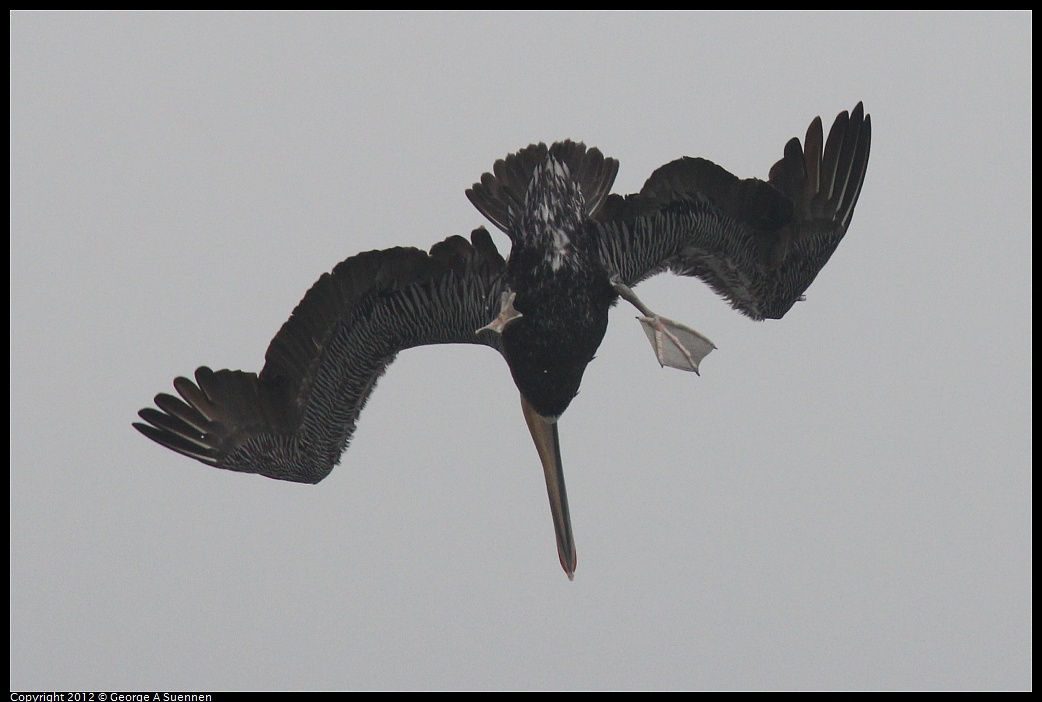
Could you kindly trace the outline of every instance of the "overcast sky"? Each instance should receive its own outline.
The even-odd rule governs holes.
[[[674,688],[1032,688],[1032,479],[1032,98],[1031,14],[15,14],[11,23],[11,689]],[[541,469],[505,362],[486,347],[444,347],[406,351],[379,383],[340,466],[316,487],[211,469],[148,442],[130,427],[137,411],[199,365],[259,371],[268,342],[318,275],[359,251],[407,244],[424,248],[484,223],[463,193],[497,159],[532,142],[578,138],[622,162],[615,192],[634,192],[656,167],[682,155],[707,157],[741,177],[765,176],[786,143],[820,113],[826,123],[862,99],[873,120],[872,161],[849,234],[801,302],[781,321],[750,323],[695,280],[659,276],[638,290],[651,309],[697,328],[718,345],[697,376],[659,367],[629,305],[614,309],[607,336],[560,428],[578,557],[574,583],[560,571]]]

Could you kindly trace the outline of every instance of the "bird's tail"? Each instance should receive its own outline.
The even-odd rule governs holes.
[[[478,210],[504,232],[510,234],[511,222],[523,213],[526,195],[536,168],[544,164],[551,155],[559,162],[566,165],[572,178],[578,185],[586,205],[586,211],[589,216],[594,216],[608,197],[618,171],[618,160],[604,157],[597,148],[588,148],[582,143],[565,140],[548,147],[543,143],[532,145],[495,162],[492,173],[484,173],[480,181],[466,191],[466,195]]]

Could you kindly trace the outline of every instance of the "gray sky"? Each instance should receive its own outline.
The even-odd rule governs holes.
[[[11,18],[11,689],[664,688],[1031,688],[1031,292],[1031,14],[24,14]],[[615,192],[635,192],[655,167],[682,155],[705,156],[742,177],[761,176],[819,113],[826,123],[862,99],[873,118],[873,149],[867,180],[847,238],[801,302],[780,322],[751,323],[694,280],[659,276],[638,290],[651,308],[702,331],[718,345],[697,376],[659,368],[631,307],[620,306],[560,430],[579,560],[573,584],[559,566],[542,475],[505,362],[484,347],[441,347],[406,351],[380,382],[341,465],[318,486],[300,486],[208,468],[155,446],[130,428],[137,410],[199,364],[259,371],[268,342],[317,276],[358,251],[401,245],[424,247],[484,223],[462,194],[497,159],[532,142],[577,138],[622,161]]]

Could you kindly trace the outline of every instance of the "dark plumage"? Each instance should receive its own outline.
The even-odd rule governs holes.
[[[703,158],[681,158],[656,170],[637,195],[609,195],[619,163],[577,142],[532,145],[499,161],[466,193],[476,208],[511,238],[510,257],[504,261],[484,228],[437,243],[428,253],[408,247],[366,252],[345,260],[316,282],[272,341],[261,374],[199,367],[194,378],[173,381],[178,396],[159,394],[134,427],[159,444],[213,466],[299,482],[317,482],[328,475],[348,445],[363,407],[378,379],[401,350],[427,344],[472,343],[488,345],[503,354],[521,394],[523,410],[544,467],[562,564],[570,578],[576,563],[562,472],[556,421],[577,393],[584,371],[604,336],[609,310],[620,295],[638,306],[660,363],[692,371],[714,346],[697,332],[650,312],[629,288],[662,270],[701,278],[736,309],[754,319],[780,318],[797,302],[843,238],[862,187],[869,156],[871,125],[860,104],[837,117],[824,146],[820,117],[810,124],[803,147],[796,138],[789,141],[767,180],[741,180]]]

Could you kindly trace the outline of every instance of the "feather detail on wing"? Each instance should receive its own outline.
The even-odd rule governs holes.
[[[350,441],[360,413],[376,383],[398,352],[416,346],[445,343],[478,343],[501,350],[501,335],[490,332],[474,333],[498,311],[505,262],[484,228],[473,231],[470,242],[456,235],[434,246],[429,253],[409,247],[366,252],[345,260],[315,283],[271,342],[261,374],[199,367],[193,381],[179,376],[173,383],[179,397],[163,394],[155,396],[156,408],[144,408],[139,414],[145,422],[133,426],[159,444],[213,466],[299,482],[318,482],[331,471]]]
[[[700,278],[738,310],[755,319],[780,318],[798,301],[837,247],[846,232],[864,180],[869,158],[871,123],[860,102],[850,114],[844,111],[836,118],[823,149],[821,118],[810,123],[803,147],[797,137],[786,143],[783,158],[770,169],[769,180],[740,179],[705,159],[683,158],[656,169],[639,194],[609,197],[592,224],[605,267],[629,286],[665,270]]]

